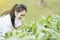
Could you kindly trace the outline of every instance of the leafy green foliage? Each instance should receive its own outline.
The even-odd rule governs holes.
[[[14,30],[5,34],[5,39],[9,39],[10,38],[11,39],[18,37],[17,40],[60,40],[60,16],[56,15],[48,15],[50,16],[40,18],[40,20],[36,22],[26,23],[20,28],[18,29],[20,30]],[[13,38],[11,38],[11,37],[12,37]],[[15,39],[15,40],[16,40],[17,39]]]

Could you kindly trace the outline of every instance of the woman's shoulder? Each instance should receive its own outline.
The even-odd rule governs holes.
[[[4,20],[8,19],[9,21],[10,17],[10,14],[6,14],[8,15],[4,15],[0,17],[1,22],[3,20]]]
[[[10,14],[6,14],[8,15],[2,15],[4,16],[0,17],[0,25],[1,23],[3,27],[4,26],[11,25],[10,16]]]
[[[1,18],[6,19],[10,18],[10,14],[5,15],[1,16]]]
[[[5,24],[6,23],[10,22],[11,18],[10,20],[10,14],[6,14],[8,15],[3,15],[1,18],[1,22],[2,20]]]

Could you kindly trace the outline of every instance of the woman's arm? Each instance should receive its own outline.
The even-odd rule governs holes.
[[[22,25],[21,21],[16,18],[15,19],[15,29],[19,28],[21,25],[22,27]]]

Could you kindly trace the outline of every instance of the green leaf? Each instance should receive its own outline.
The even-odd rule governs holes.
[[[13,36],[12,30],[10,33],[10,36]]]

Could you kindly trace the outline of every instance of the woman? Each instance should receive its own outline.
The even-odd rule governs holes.
[[[24,15],[25,17],[25,15],[27,11],[27,9],[25,5],[21,4],[15,4],[13,8],[10,10],[3,13],[0,18],[0,34],[4,34],[3,35],[7,32],[13,30],[11,29],[16,29],[20,26],[21,26],[20,18],[21,19]]]

